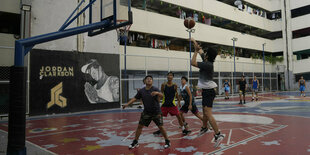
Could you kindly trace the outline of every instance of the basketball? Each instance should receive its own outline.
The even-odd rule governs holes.
[[[195,26],[195,22],[193,18],[189,17],[185,19],[184,22],[184,26],[189,29],[191,29]]]

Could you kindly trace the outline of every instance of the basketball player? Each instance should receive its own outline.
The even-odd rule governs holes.
[[[167,117],[168,113],[172,116],[176,116],[178,120],[179,124],[182,129],[182,133],[185,135],[186,135],[192,131],[190,131],[188,130],[188,126],[185,126],[183,122],[177,106],[175,102],[175,99],[179,100],[178,101],[178,106],[181,107],[180,100],[178,95],[177,88],[178,88],[176,84],[172,82],[174,76],[174,72],[170,72],[167,74],[167,78],[168,82],[163,83],[161,86],[161,91],[163,94],[162,104],[161,108],[163,116],[166,117]],[[160,132],[159,130],[155,132],[152,134],[156,135],[160,134]]]
[[[301,97],[303,93],[304,98],[305,97],[305,93],[306,83],[304,79],[303,80],[303,76],[301,76],[299,81],[300,95]]]
[[[252,88],[252,100],[253,102],[255,98],[254,97],[254,92],[256,95],[256,101],[258,101],[258,92],[259,84],[259,80],[256,79],[256,77],[255,75],[253,80],[252,81],[252,85],[253,83]]]
[[[129,149],[132,149],[139,146],[138,141],[140,135],[144,126],[148,127],[152,120],[157,126],[165,139],[165,143],[164,148],[166,148],[170,147],[170,142],[168,138],[167,134],[164,128],[163,127],[163,118],[161,114],[160,106],[159,102],[161,97],[163,97],[163,95],[159,90],[159,89],[153,86],[152,87],[153,81],[153,77],[149,75],[145,77],[146,86],[139,90],[138,92],[133,99],[130,100],[127,104],[123,105],[123,110],[138,99],[142,99],[144,106],[144,110],[141,114],[140,121],[135,133],[135,138],[132,143],[132,144],[129,145]]]
[[[212,113],[213,102],[216,95],[215,89],[217,85],[213,80],[214,66],[213,64],[217,55],[217,51],[216,50],[212,48],[208,48],[205,53],[204,53],[202,49],[195,40],[195,39],[192,38],[191,40],[194,44],[195,50],[193,57],[191,61],[191,65],[195,67],[199,68],[199,74],[198,87],[202,88],[202,92],[203,118],[203,127],[200,132],[205,132],[209,129],[206,128],[207,124],[207,121],[209,121],[215,133],[214,137],[215,143],[214,147],[218,147],[221,142],[224,138],[225,137],[219,130],[216,121],[213,116]],[[197,58],[198,53],[201,55],[203,62],[197,62],[196,58]]]
[[[230,86],[231,86],[230,82],[227,81],[229,80],[225,80],[224,84],[223,85],[225,93],[225,99],[229,99]]]

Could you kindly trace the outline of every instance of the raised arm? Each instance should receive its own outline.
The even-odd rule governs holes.
[[[136,98],[132,98],[127,104],[123,105],[123,109],[124,109],[133,103],[137,100]]]
[[[203,54],[203,50],[202,49],[198,44],[194,38],[191,38],[191,41],[194,43],[195,51],[197,51],[200,55]]]
[[[197,53],[199,52],[195,51],[191,61],[191,65],[198,68],[198,64],[196,59],[197,57]]]

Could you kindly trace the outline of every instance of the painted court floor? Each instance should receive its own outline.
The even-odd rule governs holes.
[[[117,154],[127,155],[140,154],[144,155],[163,154],[193,154],[198,155],[202,154],[265,155],[272,155],[283,154],[287,155],[298,154],[302,155],[306,154],[310,154],[310,134],[308,133],[310,128],[310,97],[300,97],[297,92],[282,92],[260,95],[259,102],[251,102],[248,96],[246,105],[238,105],[238,98],[233,98],[229,100],[220,99],[216,99],[213,110],[220,129],[225,136],[220,146],[216,148],[213,147],[213,133],[212,131],[202,135],[198,135],[202,122],[191,113],[186,114],[185,118],[192,132],[188,136],[183,136],[176,117],[169,116],[164,119],[164,126],[171,142],[171,147],[167,149],[163,149],[164,141],[163,137],[151,135],[157,128],[153,122],[148,128],[144,128],[139,140],[140,147],[129,150],[128,146],[134,138],[134,132],[137,126],[142,109],[131,108],[124,110],[119,109],[67,115],[57,115],[28,118],[26,126],[26,141],[31,144],[31,149],[36,149],[47,154],[108,154],[116,155]],[[5,135],[7,131],[7,121],[0,121],[0,135]],[[201,103],[198,99],[197,104],[201,113]],[[3,154],[6,150],[0,150]]]

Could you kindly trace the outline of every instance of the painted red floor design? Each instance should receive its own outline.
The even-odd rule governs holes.
[[[110,113],[90,115],[72,116],[27,121],[27,127],[26,132],[28,141],[57,154],[150,154],[211,154],[215,153],[220,154],[255,154],[259,155],[266,154],[270,155],[279,154],[310,154],[310,136],[307,132],[310,127],[310,119],[303,117],[260,114],[230,113],[214,113],[222,133],[226,135],[220,147],[216,148],[213,147],[213,132],[207,133],[201,136],[197,136],[202,123],[191,114],[187,114],[186,118],[192,132],[189,136],[182,135],[175,117],[170,117],[164,118],[164,126],[168,133],[172,146],[168,149],[162,149],[164,142],[163,137],[155,137],[151,134],[158,129],[152,122],[148,128],[144,128],[139,140],[140,146],[132,150],[127,149],[133,139],[135,130],[140,116],[140,112],[129,112],[125,113]],[[7,131],[7,124],[0,124],[0,129]]]

